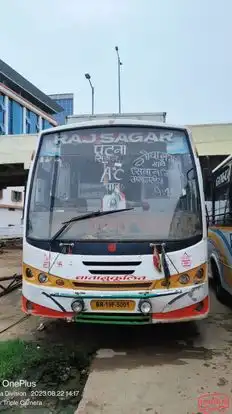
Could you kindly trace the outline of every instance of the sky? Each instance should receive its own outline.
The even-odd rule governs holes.
[[[149,0],[65,0],[0,0],[1,10],[0,30],[1,58],[40,89],[47,94],[72,92],[75,96],[75,114],[91,113],[91,88],[84,76],[86,72],[90,73],[95,90],[95,113],[112,113],[118,111],[118,90],[116,45],[118,46],[121,60],[121,90],[122,112],[167,112],[167,121],[171,123],[188,124],[219,122],[232,122],[232,54],[231,50],[232,30],[231,18],[232,14],[232,0]]]

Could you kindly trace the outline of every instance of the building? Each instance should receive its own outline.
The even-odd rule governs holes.
[[[24,164],[20,162],[19,157],[20,153],[25,155],[25,146],[30,145],[29,141],[34,133],[37,137],[38,132],[53,126],[57,126],[57,122],[53,117],[64,109],[57,104],[57,103],[4,62],[0,59],[0,152],[1,156],[0,169],[0,237],[12,234],[18,233],[21,222],[24,198],[24,188],[27,179],[28,165],[26,170]],[[10,159],[7,156],[7,149],[13,141],[15,144],[15,148],[11,150]]]
[[[63,110],[59,105],[13,69],[0,59],[0,135],[23,134],[37,133],[41,130],[58,125],[54,117],[57,113]]]
[[[53,100],[60,106],[63,108],[63,111],[55,115],[54,118],[57,121],[58,125],[62,125],[66,123],[66,117],[69,115],[73,115],[74,107],[74,95],[72,94],[53,94],[48,96]]]
[[[0,190],[0,238],[17,237],[21,235],[22,231],[21,221],[22,217],[24,200],[24,187],[8,187],[8,188]]]
[[[189,128],[192,132],[193,139],[197,148],[198,152],[203,175],[204,181],[206,182],[208,176],[211,171],[229,155],[232,154],[232,123],[219,123],[215,124],[208,124],[190,125]]]

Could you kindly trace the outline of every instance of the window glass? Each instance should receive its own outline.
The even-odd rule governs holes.
[[[8,133],[11,134],[22,134],[23,132],[23,107],[17,102],[11,99],[9,99],[8,108]]]
[[[4,95],[0,93],[0,135],[3,135],[5,132],[4,122],[5,106],[5,95]]]
[[[54,125],[53,125],[48,121],[46,119],[42,119],[42,130],[52,128],[50,127],[54,127]]]
[[[231,165],[227,165],[218,170],[215,175],[214,180],[214,220],[215,224],[226,224],[231,222],[230,207],[230,191],[231,169]]]
[[[31,111],[27,109],[26,114],[26,132],[29,133],[35,133],[39,132],[39,116],[32,111]]]
[[[151,127],[102,127],[77,129],[43,135],[40,149],[36,160],[30,195],[28,218],[28,235],[33,238],[50,239],[60,227],[64,221],[87,211],[119,209],[132,206],[133,211],[105,216],[75,223],[61,238],[87,240],[91,235],[98,240],[171,240],[189,238],[202,235],[201,207],[197,176],[194,161],[189,144],[189,138],[185,131]]]

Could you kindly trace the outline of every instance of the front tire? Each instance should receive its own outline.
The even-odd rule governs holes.
[[[214,260],[212,258],[211,263],[211,268],[213,280],[213,283],[215,291],[216,296],[219,301],[223,304],[227,305],[228,303],[228,298],[229,294],[227,292],[223,287],[221,283],[220,275],[218,267]]]

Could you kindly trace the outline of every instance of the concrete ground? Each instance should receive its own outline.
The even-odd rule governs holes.
[[[21,323],[17,324],[17,322],[25,316],[21,310],[21,289],[18,289],[0,298],[0,340],[5,340],[20,337],[27,339],[32,338],[34,331],[43,320],[40,318],[25,318]],[[2,254],[0,254],[0,278],[11,276],[16,273],[21,275],[22,271],[21,260],[22,262],[22,250],[19,248],[14,248],[12,249],[4,249]],[[0,282],[5,288],[11,281]],[[6,329],[11,325],[11,329]],[[2,292],[1,288],[0,292]]]
[[[225,394],[225,404],[231,404],[224,412],[232,413],[232,315],[231,310],[219,304],[212,293],[211,306],[211,313],[207,320],[186,324],[155,326],[147,328],[130,328],[122,329],[116,328],[113,335],[102,340],[105,349],[100,349],[93,363],[91,372],[86,385],[82,401],[75,414],[193,414],[219,412],[219,408],[213,403],[210,409],[204,411],[203,405],[210,402],[198,400],[200,396],[206,393],[220,393]]]
[[[214,394],[213,407],[204,410],[203,404],[210,404],[210,398],[199,401],[199,397],[206,393],[215,393],[224,394],[224,401],[221,397],[221,402],[225,409],[225,413],[232,413],[232,310],[218,303],[212,291],[211,296],[211,311],[208,319],[194,323],[137,327],[127,327],[100,325],[88,325],[68,324],[61,321],[49,322],[40,318],[30,317],[19,324],[4,332],[0,336],[0,340],[18,337],[44,339],[48,342],[61,343],[65,346],[75,341],[77,347],[87,352],[91,350],[98,350],[91,367],[91,371],[85,387],[83,398],[75,414],[185,414],[214,413],[221,412],[216,405],[217,401]],[[20,308],[20,300],[21,292],[18,290],[0,299],[0,332],[23,317]],[[0,255],[0,276],[10,275],[21,270],[20,265],[21,252],[13,250],[4,255]],[[41,331],[35,331],[41,322],[45,322],[45,329]],[[226,404],[230,404],[227,410]]]

